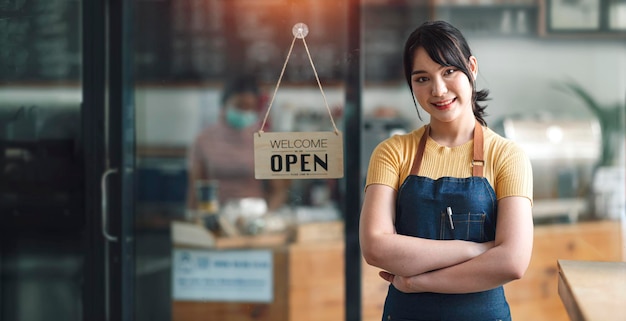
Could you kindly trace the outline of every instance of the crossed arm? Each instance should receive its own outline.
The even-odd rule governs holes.
[[[496,228],[496,238],[494,242],[480,243],[456,240],[433,240],[400,235],[396,233],[394,227],[396,191],[390,187],[382,185],[371,185],[366,190],[360,222],[360,238],[362,253],[367,263],[382,269],[380,276],[392,283],[401,292],[467,293],[487,290],[519,278],[523,275],[529,263],[532,249],[533,227],[530,201],[522,197],[509,197],[501,199],[498,204],[498,220]]]

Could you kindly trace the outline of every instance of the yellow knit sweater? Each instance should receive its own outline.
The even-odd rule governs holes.
[[[533,179],[530,161],[522,149],[515,143],[502,137],[488,128],[484,127],[484,154],[485,162],[484,175],[496,192],[497,200],[509,196],[521,196],[533,201]],[[396,135],[387,139],[379,144],[373,152],[370,159],[366,183],[366,187],[372,184],[382,184],[392,187],[397,191],[410,172],[420,139],[426,127],[422,127],[404,135]],[[428,137],[419,175],[435,179],[442,177],[452,177],[463,178],[472,176],[473,140],[461,145],[452,148],[440,145],[430,137]]]

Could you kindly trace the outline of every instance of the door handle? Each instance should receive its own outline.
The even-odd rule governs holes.
[[[119,237],[112,236],[108,231],[108,178],[110,175],[119,172],[116,168],[110,168],[103,173],[101,179],[101,207],[102,229],[102,235],[107,241],[104,245],[105,260],[104,264],[105,274],[105,320],[110,321],[110,282],[109,249],[109,242],[117,242]]]
[[[118,172],[119,171],[115,168],[109,169],[104,172],[101,178],[101,207],[102,229],[102,233],[105,239],[112,242],[117,242],[118,238],[109,234],[108,229],[108,177],[110,175]]]

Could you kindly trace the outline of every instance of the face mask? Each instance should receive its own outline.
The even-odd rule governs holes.
[[[237,129],[242,129],[247,127],[253,124],[257,121],[258,117],[256,112],[250,111],[240,111],[232,107],[228,107],[226,115],[226,120],[228,124]]]

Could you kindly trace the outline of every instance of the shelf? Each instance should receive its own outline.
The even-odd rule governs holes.
[[[463,32],[466,36],[505,36],[509,37],[516,36],[520,37],[537,35],[538,17],[538,11],[536,6],[515,4],[517,5],[477,6],[437,6],[434,11],[434,19],[449,21]]]

